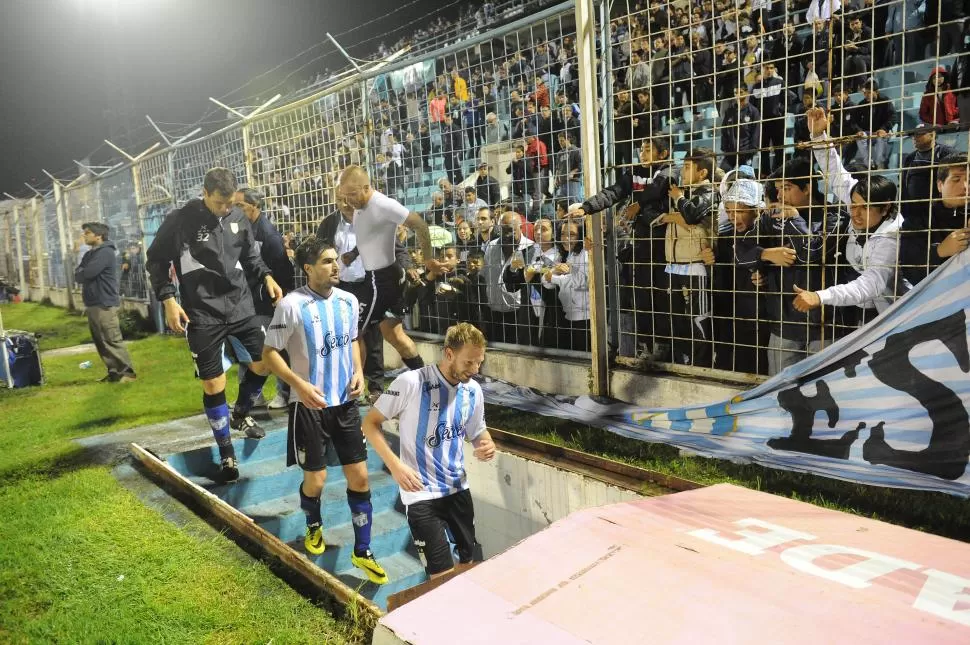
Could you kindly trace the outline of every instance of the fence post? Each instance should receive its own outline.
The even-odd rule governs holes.
[[[370,150],[374,129],[373,124],[371,124],[371,116],[367,78],[361,80],[361,90],[362,110],[364,141],[363,153],[364,157],[364,166],[372,180],[376,170],[372,164],[376,159],[376,154],[372,155]]]
[[[254,176],[252,168],[253,164],[253,160],[252,156],[254,153],[251,148],[250,141],[250,121],[244,121],[242,127],[243,155],[246,178],[246,184],[249,189],[260,189],[254,183]]]
[[[69,220],[65,211],[63,187],[56,180],[53,185],[56,212],[63,269],[65,273],[68,309],[73,312],[76,308],[74,301],[74,290],[73,271],[75,258],[68,255],[68,248],[66,227]]]
[[[596,67],[596,13],[594,0],[577,0],[575,7],[577,38],[577,59],[583,63],[578,65],[581,123],[581,145],[584,173],[584,187],[587,194],[599,193],[601,182],[601,170],[599,154],[599,130]],[[608,344],[606,306],[604,215],[600,212],[587,217],[586,228],[591,231],[593,244],[590,253],[590,304],[592,365],[591,394],[597,396],[609,396]],[[604,57],[609,55],[604,42]]]
[[[13,217],[14,225],[14,235],[16,247],[15,252],[15,257],[21,295],[23,300],[27,300],[29,296],[29,292],[26,275],[24,269],[24,250],[20,226],[21,211],[22,207],[20,200],[14,203]]]
[[[45,251],[46,245],[42,242],[41,231],[43,230],[41,224],[39,210],[37,206],[37,197],[32,197],[30,202],[31,210],[31,224],[33,236],[33,247],[34,253],[37,257],[38,281],[38,288],[42,299],[49,296],[47,289],[46,264]]]

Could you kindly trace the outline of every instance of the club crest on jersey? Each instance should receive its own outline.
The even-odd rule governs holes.
[[[466,434],[464,425],[452,426],[445,422],[440,422],[434,432],[427,439],[428,447],[435,448],[441,444],[444,440],[462,439]]]
[[[230,228],[233,234],[238,234],[239,228],[239,226],[237,222],[234,222],[230,223]]]
[[[440,389],[440,382],[425,382],[423,385],[423,392],[429,392],[434,391]]]
[[[350,335],[345,333],[339,335],[332,332],[327,332],[324,337],[323,341],[323,345],[320,350],[321,357],[327,357],[336,349],[341,348],[350,344]]]

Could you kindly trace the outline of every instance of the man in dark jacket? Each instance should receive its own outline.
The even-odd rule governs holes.
[[[481,162],[478,166],[478,174],[475,187],[478,196],[492,209],[499,204],[501,200],[501,192],[498,182],[489,173],[489,165],[485,162]]]
[[[732,170],[738,165],[750,165],[761,139],[760,124],[761,115],[758,109],[749,102],[747,89],[742,86],[735,90],[736,101],[732,101],[724,112],[721,125],[721,151],[724,155],[721,166],[726,171]]]
[[[275,226],[263,212],[264,196],[254,189],[247,188],[234,193],[234,206],[242,211],[252,227],[255,242],[263,261],[270,270],[273,277],[285,294],[295,289],[294,268],[286,252],[281,235]],[[253,276],[248,276],[248,282],[253,298],[257,321],[263,328],[268,328],[273,316],[275,307],[273,301],[269,299],[264,286]],[[282,409],[288,406],[289,388],[284,380],[277,378],[277,394],[267,407],[274,409]],[[238,375],[241,383],[244,379],[253,357],[246,356],[240,343],[231,337],[231,341],[239,363]],[[262,397],[258,397],[253,406],[263,405]]]
[[[952,147],[936,142],[936,129],[931,125],[920,125],[912,134],[914,150],[903,156],[900,185],[902,196],[900,211],[905,219],[918,218],[928,219],[933,196],[935,169],[943,159],[957,152]]]
[[[869,79],[862,85],[863,101],[857,106],[856,113],[859,117],[861,130],[867,134],[869,138],[860,139],[858,156],[861,163],[877,169],[886,169],[889,156],[889,139],[891,131],[899,124],[899,118],[892,101],[880,93],[878,83],[873,79]]]
[[[100,380],[106,382],[130,382],[136,378],[131,358],[123,343],[118,317],[118,309],[120,305],[118,252],[113,241],[108,240],[109,227],[99,222],[82,224],[83,242],[91,248],[84,255],[75,271],[75,282],[82,284],[82,295],[91,334],[98,352],[108,371],[107,376]]]
[[[811,290],[821,288],[823,272],[822,265],[824,222],[839,217],[838,208],[830,211],[816,185],[817,180],[809,176],[811,166],[809,160],[799,159],[772,174],[777,201],[772,202],[770,211],[748,219],[735,218],[735,260],[738,266],[753,271],[755,283],[760,285],[766,296],[767,315],[770,334],[768,346],[769,376],[775,374],[821,348],[823,330],[820,308],[803,314],[793,307],[791,295],[796,287]],[[723,200],[728,203],[733,198],[728,194]],[[803,282],[814,286],[803,287]]]
[[[939,198],[932,201],[930,208],[924,211],[913,210],[905,217],[900,232],[899,258],[903,274],[913,287],[950,257],[966,249],[970,240],[970,228],[967,221],[968,195],[968,160],[966,154],[958,153],[939,160],[936,172],[936,188]]]
[[[457,185],[463,181],[462,165],[464,152],[463,136],[460,128],[455,126],[450,115],[446,114],[441,128],[442,154],[444,158],[444,166],[450,182]]]
[[[666,281],[664,258],[665,229],[660,223],[659,218],[673,209],[668,192],[676,174],[671,162],[668,138],[656,137],[642,142],[639,155],[640,163],[619,177],[617,183],[590,197],[577,209],[570,213],[571,217],[594,213],[622,203],[632,198],[621,217],[632,229],[632,242],[617,253],[620,264],[620,292],[621,308],[635,313],[635,332],[638,345],[643,345],[654,360],[667,360],[670,351],[669,298],[666,292]]]
[[[185,333],[204,390],[203,405],[220,452],[223,479],[228,482],[239,478],[239,472],[229,428],[245,431],[249,438],[260,438],[266,435],[248,413],[261,389],[270,370],[259,360],[251,364],[231,415],[225,397],[226,380],[222,361],[224,344],[229,336],[234,336],[252,357],[262,356],[264,332],[254,319],[255,310],[247,279],[251,274],[265,285],[268,297],[275,302],[282,296],[282,291],[259,254],[250,223],[240,210],[231,208],[237,185],[233,172],[224,168],[213,168],[206,173],[203,184],[203,199],[193,199],[167,215],[147,252],[149,273],[153,289],[164,308],[166,323],[173,332]],[[173,262],[178,276],[180,303],[175,300],[176,289],[171,280],[169,270]]]
[[[781,165],[785,155],[786,109],[787,95],[784,80],[777,75],[775,63],[768,62],[762,65],[762,69],[758,82],[753,86],[752,99],[761,116],[761,143],[764,147],[761,153],[761,174],[765,176]]]

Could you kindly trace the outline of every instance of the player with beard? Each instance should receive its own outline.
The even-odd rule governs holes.
[[[364,420],[363,431],[366,438],[378,453],[399,485],[414,543],[429,576],[434,579],[452,570],[455,566],[446,533],[447,528],[453,536],[460,564],[481,558],[481,547],[475,538],[473,505],[464,466],[464,442],[470,442],[478,459],[486,462],[494,457],[495,447],[484,422],[484,402],[481,387],[472,378],[477,374],[485,356],[486,341],[482,333],[470,323],[460,323],[447,329],[442,357],[438,363],[401,374],[376,402]],[[392,418],[399,418],[400,458],[390,447],[381,430],[382,422]]]
[[[287,446],[287,466],[298,464],[303,471],[303,480],[299,488],[300,502],[307,521],[305,548],[310,554],[319,555],[325,551],[321,512],[321,496],[326,478],[328,439],[332,443],[346,476],[348,504],[351,510],[355,541],[351,563],[364,571],[372,582],[382,585],[388,581],[387,575],[370,550],[372,507],[367,468],[367,451],[360,427],[360,416],[355,400],[362,393],[364,383],[358,341],[358,300],[353,294],[336,287],[340,278],[337,252],[331,244],[310,236],[297,249],[295,259],[306,275],[307,285],[288,294],[277,308],[266,335],[262,359],[271,370],[291,386]],[[290,367],[281,356],[283,349],[289,354]]]

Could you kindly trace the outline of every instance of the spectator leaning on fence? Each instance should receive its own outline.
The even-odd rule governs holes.
[[[82,296],[90,331],[97,350],[108,371],[102,382],[130,382],[135,380],[136,376],[130,355],[124,345],[118,317],[120,302],[119,255],[114,242],[108,239],[110,228],[99,221],[82,224],[83,242],[90,248],[82,257],[74,273],[75,281],[82,285]]]
[[[794,307],[800,311],[808,311],[823,305],[844,306],[856,306],[864,310],[873,309],[880,313],[889,307],[897,295],[901,295],[908,290],[909,284],[897,270],[899,235],[902,218],[897,209],[897,188],[891,181],[880,175],[874,174],[856,179],[844,167],[837,151],[827,143],[828,115],[820,108],[813,108],[809,113],[809,125],[815,147],[814,155],[828,186],[840,201],[850,209],[851,218],[846,233],[845,259],[857,274],[843,277],[840,283],[818,291],[811,291],[795,288]]]

